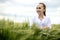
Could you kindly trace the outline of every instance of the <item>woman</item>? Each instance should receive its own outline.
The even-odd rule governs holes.
[[[50,29],[51,27],[51,22],[49,17],[46,17],[46,5],[43,3],[39,3],[36,8],[36,11],[38,15],[38,17],[34,17],[32,21],[31,22],[30,26],[34,23],[36,23],[40,29]]]

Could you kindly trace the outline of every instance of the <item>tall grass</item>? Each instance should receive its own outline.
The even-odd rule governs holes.
[[[8,20],[6,22],[3,18],[3,20],[0,20],[0,40],[60,40],[60,24],[58,25],[53,24],[51,29],[49,30],[42,30],[38,28],[37,28],[36,24],[33,24],[31,29],[28,22],[18,23],[16,23],[12,21]]]

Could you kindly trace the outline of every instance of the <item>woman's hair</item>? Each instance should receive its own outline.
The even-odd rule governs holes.
[[[46,5],[44,3],[40,3],[38,4],[42,4],[45,10],[44,12],[44,16],[46,16]]]

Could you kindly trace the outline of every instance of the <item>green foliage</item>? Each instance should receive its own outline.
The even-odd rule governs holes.
[[[11,21],[10,20],[6,21],[3,19],[4,20],[0,20],[0,40],[60,40],[60,24],[58,25],[53,24],[51,29],[46,30],[42,30],[36,27],[38,26],[35,24],[32,25],[32,27],[31,29],[28,22],[18,23]]]

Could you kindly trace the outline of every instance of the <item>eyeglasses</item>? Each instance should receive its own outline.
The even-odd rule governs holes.
[[[36,7],[36,9],[41,9],[41,7]]]

